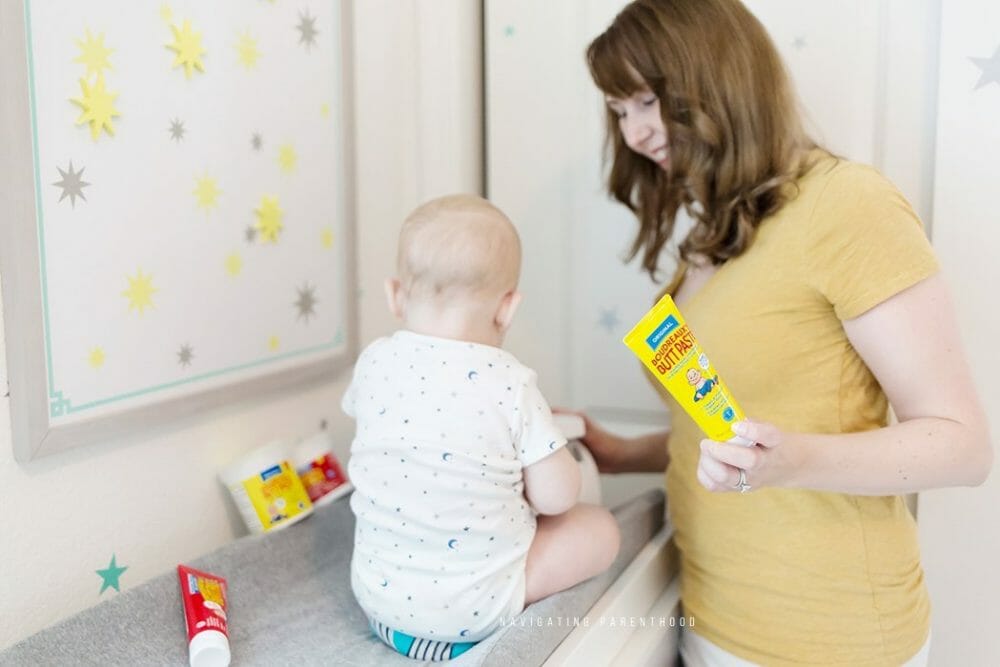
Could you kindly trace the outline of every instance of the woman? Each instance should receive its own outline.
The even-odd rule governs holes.
[[[752,448],[705,440],[692,420],[662,391],[672,413],[672,431],[629,440],[609,434],[590,421],[585,441],[605,472],[664,470],[681,566],[681,599],[694,627],[681,638],[686,664],[927,664],[930,606],[920,564],[916,528],[902,495],[934,488],[982,484],[992,464],[986,419],[972,384],[947,288],[918,218],[894,186],[871,168],[839,159],[816,145],[802,129],[793,93],[779,56],[761,24],[736,0],[635,0],[586,50],[591,75],[608,102],[609,193],[635,213],[640,225],[632,250],[654,280],[682,207],[695,224],[676,244],[681,262],[668,288],[750,420],[735,425],[734,432],[756,443]],[[899,422],[888,426],[890,403]]]

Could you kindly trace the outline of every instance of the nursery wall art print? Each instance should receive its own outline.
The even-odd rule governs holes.
[[[344,3],[327,1],[126,2],[99,0],[78,3],[27,0],[2,4],[0,22],[4,93],[0,108],[4,147],[0,255],[15,451],[21,462],[103,437],[144,428],[196,409],[329,374],[353,358],[355,346],[351,182]]]

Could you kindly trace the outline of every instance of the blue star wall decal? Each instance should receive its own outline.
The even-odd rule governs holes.
[[[602,309],[598,323],[598,325],[610,333],[613,333],[620,323],[617,313],[615,309]]]
[[[969,57],[974,64],[981,69],[982,73],[974,88],[976,90],[991,83],[996,83],[1000,86],[1000,45],[998,45],[991,58],[983,58]]]
[[[118,567],[116,563],[116,556],[113,554],[108,568],[95,571],[102,579],[102,586],[100,590],[99,595],[103,593],[107,588],[112,587],[118,592],[120,592],[119,579],[120,575],[127,569],[127,566]]]

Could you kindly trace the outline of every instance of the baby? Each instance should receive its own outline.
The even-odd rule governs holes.
[[[348,470],[356,489],[350,501],[357,520],[351,571],[352,589],[378,637],[404,655],[427,660],[446,660],[462,653],[536,600],[570,587],[606,569],[618,553],[618,525],[605,508],[577,503],[581,474],[536,384],[536,374],[499,347],[522,298],[517,291],[521,257],[519,234],[504,214],[484,199],[466,194],[438,198],[417,208],[402,225],[397,258],[398,277],[385,281],[388,306],[404,327],[390,337],[376,340],[361,353],[341,407],[358,422]]]

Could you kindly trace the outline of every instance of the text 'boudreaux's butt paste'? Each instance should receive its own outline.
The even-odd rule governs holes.
[[[709,438],[719,441],[727,441],[748,445],[754,444],[733,434],[732,424],[743,419],[745,415],[720,377],[668,293],[663,296],[624,338],[624,342],[637,356]]]

